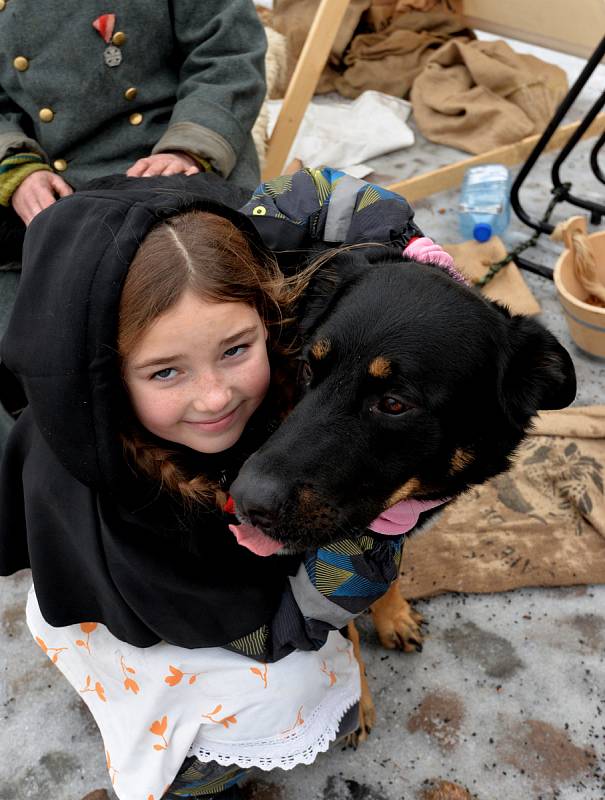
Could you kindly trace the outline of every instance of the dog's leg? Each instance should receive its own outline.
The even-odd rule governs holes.
[[[365,666],[361,653],[359,634],[354,622],[350,622],[347,626],[347,637],[351,642],[353,646],[353,651],[359,666],[361,683],[361,695],[359,703],[359,728],[347,737],[347,744],[351,745],[355,747],[366,739],[370,732],[375,722],[375,708],[367,680]]]
[[[385,594],[371,606],[371,610],[375,627],[382,645],[388,649],[400,648],[407,652],[422,650],[423,635],[420,628],[422,621],[422,616],[410,607],[409,603],[400,595],[399,580],[396,580]]]

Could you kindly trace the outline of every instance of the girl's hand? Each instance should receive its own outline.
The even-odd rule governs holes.
[[[13,194],[11,200],[12,206],[18,215],[27,226],[39,212],[56,202],[57,197],[64,197],[72,194],[73,190],[65,180],[55,173],[45,170],[39,170],[26,177]]]
[[[186,153],[179,151],[154,154],[138,160],[127,170],[126,175],[130,177],[147,177],[163,175],[173,175],[177,174],[192,175],[199,173],[200,169],[198,163]]]

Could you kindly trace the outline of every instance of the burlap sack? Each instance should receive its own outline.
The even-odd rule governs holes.
[[[288,64],[286,85],[290,79],[319,5],[319,0],[274,0],[271,26],[287,38]],[[348,7],[343,20],[335,38],[327,65],[316,89],[317,94],[332,90],[332,74],[335,66],[339,65],[344,52],[350,42],[363,14],[370,6],[372,0],[351,0]]]
[[[529,288],[521,272],[514,262],[509,262],[481,291],[486,297],[508,307],[513,314],[535,315],[541,313],[541,307]],[[506,256],[507,252],[501,239],[493,235],[487,242],[481,243],[473,240],[460,243],[441,245],[453,257],[458,270],[472,282],[483,277],[491,264],[500,260]]]
[[[474,35],[457,16],[442,12],[409,11],[395,16],[383,31],[356,35],[344,57],[342,74],[332,73],[332,87],[346,97],[355,98],[364,91],[371,89],[402,97],[407,96],[416,77],[431,58],[452,37],[463,37],[464,41],[472,39]]]
[[[460,0],[351,0],[343,21],[336,36],[328,62],[316,89],[317,94],[336,90],[353,99],[366,89],[374,89],[404,97],[409,91],[411,81],[432,50],[442,44],[462,26],[449,12],[460,7]],[[318,7],[320,0],[276,0],[269,25],[287,37],[289,57],[286,82],[290,79]],[[425,29],[426,34],[409,37],[399,35],[400,30],[409,30],[418,34]],[[382,59],[382,53],[395,57]],[[354,36],[357,30],[364,32]],[[474,35],[468,30],[469,38]]]
[[[461,15],[463,8],[463,0],[372,0],[371,6],[365,14],[364,21],[369,29],[373,31],[380,31],[388,25],[395,16],[410,11],[420,11],[424,12],[435,11],[446,11]]]
[[[562,69],[529,55],[516,53],[503,41],[480,41],[464,42],[456,39],[450,41],[433,54],[415,80],[411,95],[415,119],[421,131],[428,139],[475,154],[518,141],[523,138],[543,130],[568,88],[566,74]]]
[[[521,446],[512,470],[471,491],[448,506],[432,528],[411,538],[404,548],[402,592],[406,598],[420,598],[447,592],[496,592],[527,586],[564,586],[605,582],[605,499],[603,483],[605,458],[605,405],[542,412],[535,420],[535,428]]]

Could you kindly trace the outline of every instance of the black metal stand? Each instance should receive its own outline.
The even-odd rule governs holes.
[[[510,197],[512,207],[519,220],[539,233],[551,234],[555,227],[545,219],[539,220],[532,219],[522,206],[519,197],[520,188],[566,114],[605,55],[605,38],[604,36],[579,76],[560,105],[537,143],[520,170],[512,186]],[[600,224],[602,218],[605,214],[605,204],[570,194],[571,184],[560,181],[561,166],[605,104],[605,91],[593,105],[560,152],[552,167],[551,174],[553,189],[558,202],[565,201],[590,211],[592,224]],[[598,180],[605,183],[605,177],[598,164],[598,155],[605,142],[605,132],[598,140],[590,153],[590,166]],[[553,272],[551,268],[536,264],[517,255],[514,260],[523,269],[552,279]]]
[[[605,131],[597,141],[590,154],[590,164],[595,177],[600,181],[605,184],[605,176],[601,170],[597,161],[599,152],[605,143]]]

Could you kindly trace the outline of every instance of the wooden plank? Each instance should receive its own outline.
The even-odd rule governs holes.
[[[583,57],[588,58],[605,32],[605,0],[551,0],[483,0],[463,0],[463,15],[469,27]]]
[[[268,145],[263,176],[264,181],[280,175],[309,102],[314,92],[329,55],[337,33],[349,4],[349,0],[321,0],[288,87],[280,113]]]
[[[541,137],[541,133],[527,137],[516,143],[496,148],[481,154],[464,159],[429,172],[388,185],[386,188],[402,195],[412,202],[435,193],[460,186],[465,172],[468,168],[479,164],[497,162],[511,166],[524,162]],[[561,149],[581,122],[574,122],[559,127],[546,146],[544,152],[556,149]],[[590,138],[601,134],[605,129],[605,113],[600,113],[581,138]]]

